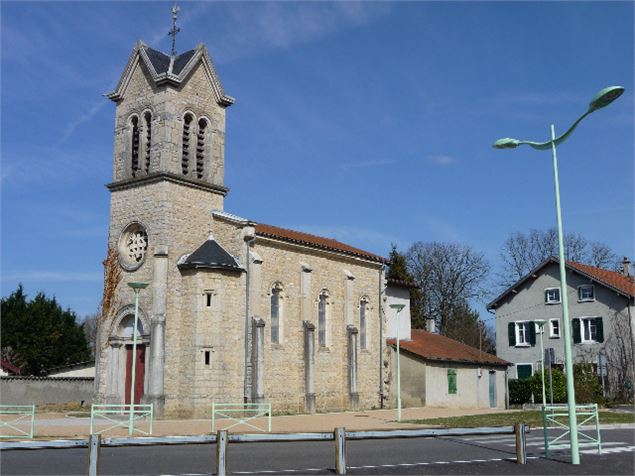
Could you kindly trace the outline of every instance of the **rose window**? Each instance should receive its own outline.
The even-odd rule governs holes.
[[[138,223],[132,223],[122,233],[119,240],[119,261],[123,268],[129,271],[133,271],[139,268],[144,263],[148,245],[148,238],[147,233],[144,227]]]

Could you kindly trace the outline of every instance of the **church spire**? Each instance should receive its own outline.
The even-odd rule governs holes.
[[[176,35],[180,32],[180,28],[176,26],[177,17],[180,10],[176,2],[171,10],[172,14],[172,24],[173,22],[172,28],[167,35],[172,36],[172,46],[171,55],[176,57]]]

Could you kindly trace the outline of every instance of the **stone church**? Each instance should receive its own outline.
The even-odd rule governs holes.
[[[386,401],[389,351],[385,344],[385,260],[381,257],[334,240],[252,221],[224,211],[224,199],[230,190],[224,184],[226,112],[235,100],[226,94],[205,45],[178,55],[167,55],[140,42],[135,46],[115,90],[106,96],[116,104],[113,176],[110,191],[109,255],[115,256],[118,277],[109,299],[112,304],[100,321],[96,381],[97,401],[109,403],[129,403],[129,387],[135,384],[136,401],[154,403],[159,414],[208,414],[212,402],[271,402],[274,412],[302,412],[379,407]],[[149,283],[140,294],[136,379],[131,382],[134,293],[127,283],[133,281]]]

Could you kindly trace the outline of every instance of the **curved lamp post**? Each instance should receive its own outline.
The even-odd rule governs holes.
[[[396,340],[397,344],[397,419],[400,423],[401,419],[401,409],[400,374],[400,331],[399,314],[405,306],[404,304],[391,304],[389,307],[396,310],[397,334]]]
[[[140,291],[148,286],[148,283],[138,282],[129,282],[128,286],[134,290],[135,296],[135,306],[133,330],[133,341],[131,375],[130,403],[129,422],[129,436],[132,436],[134,426],[134,400],[135,394],[136,372],[136,359],[137,335],[138,317],[139,299]]]
[[[592,99],[586,112],[579,117],[569,128],[566,132],[556,138],[554,124],[551,125],[551,140],[544,142],[536,142],[507,138],[499,139],[493,144],[494,148],[502,149],[515,148],[521,145],[527,145],[538,150],[552,150],[557,225],[558,231],[559,262],[565,353],[565,360],[570,442],[572,464],[580,464],[574,386],[571,341],[571,331],[569,319],[565,261],[558,173],[556,147],[567,139],[580,122],[587,116],[597,110],[607,106],[622,95],[624,88],[620,86],[612,86],[603,89]]]

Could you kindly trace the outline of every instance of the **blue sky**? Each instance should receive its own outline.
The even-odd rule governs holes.
[[[182,52],[203,41],[208,47],[227,93],[237,99],[227,114],[226,183],[230,188],[225,210],[262,222],[328,236],[386,256],[393,241],[403,250],[416,240],[460,241],[482,251],[497,269],[499,248],[510,232],[549,227],[555,222],[550,154],[526,149],[499,151],[490,148],[495,139],[506,136],[547,141],[552,121],[561,133],[586,107],[593,94],[607,85],[620,84],[628,89],[619,101],[589,117],[559,150],[565,229],[608,244],[618,253],[633,255],[634,178],[633,161],[634,19],[633,2],[522,2],[302,3],[182,2],[177,50]],[[30,295],[41,289],[81,315],[95,312],[101,296],[102,262],[106,250],[109,195],[104,185],[111,180],[114,104],[101,95],[113,89],[137,39],[169,53],[170,2],[1,2],[2,223],[1,264],[2,295],[8,295],[21,281]]]

